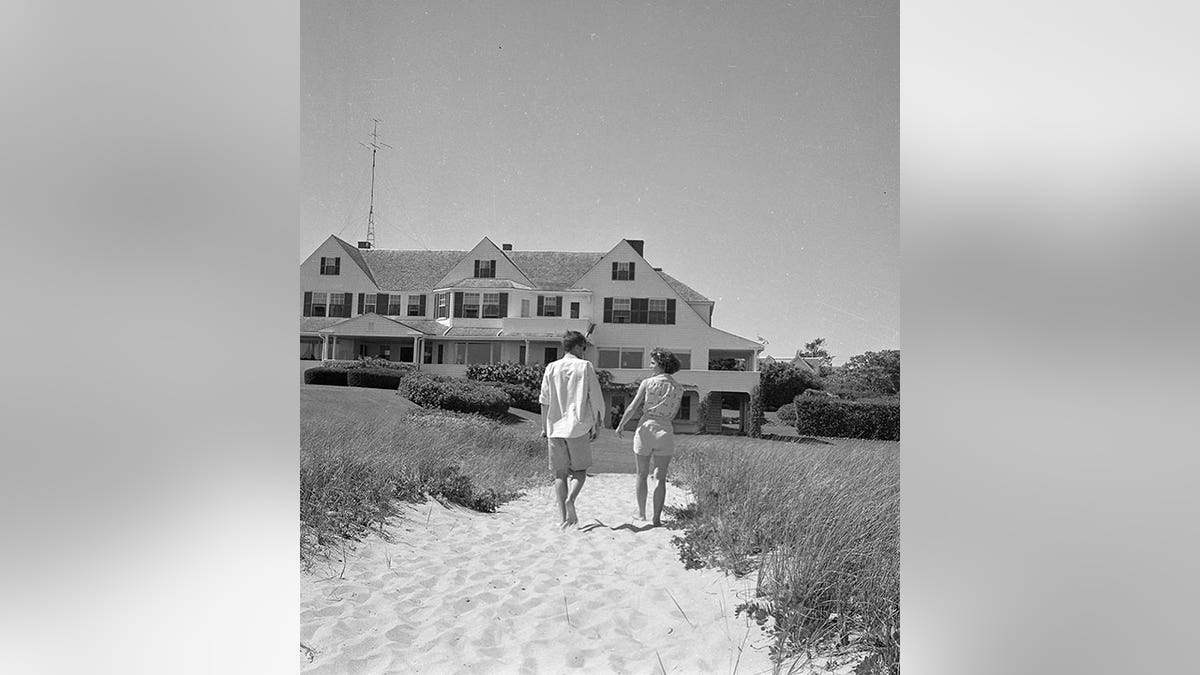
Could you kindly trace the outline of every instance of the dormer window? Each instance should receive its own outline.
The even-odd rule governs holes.
[[[320,257],[320,273],[323,275],[339,275],[340,267],[340,257]]]
[[[474,260],[474,278],[494,278],[496,275],[496,260]]]
[[[612,262],[612,280],[635,280],[635,263],[631,262]]]

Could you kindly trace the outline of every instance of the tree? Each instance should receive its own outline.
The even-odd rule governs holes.
[[[813,358],[818,357],[823,359],[818,369],[820,376],[825,377],[831,374],[833,370],[832,363],[832,357],[825,347],[825,338],[818,337],[805,344],[804,349],[797,352],[797,356]]]
[[[832,379],[838,389],[862,395],[895,395],[900,393],[900,350],[883,350],[878,352],[867,352],[853,357],[845,364],[837,369]]]
[[[763,406],[767,410],[773,410],[792,401],[798,395],[809,389],[824,389],[823,384],[820,379],[808,372],[799,370],[789,362],[774,362],[763,365],[760,372],[760,385],[762,389]]]

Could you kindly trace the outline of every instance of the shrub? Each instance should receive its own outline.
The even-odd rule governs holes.
[[[366,368],[383,368],[407,371],[411,371],[415,369],[414,365],[410,363],[391,361],[386,359],[375,357],[360,357],[359,359],[353,360],[324,360],[321,366],[347,370],[351,369]]]
[[[403,379],[399,385],[399,392],[404,396],[420,406],[428,408],[439,408],[452,411],[497,416],[505,414],[512,403],[510,396],[498,387],[484,385],[473,381],[431,376],[418,372]]]
[[[802,396],[797,396],[794,403],[796,412],[796,428],[801,435],[888,440],[898,441],[900,433],[900,403],[869,403]]]
[[[356,368],[346,371],[346,382],[348,386],[397,390],[401,381],[412,371],[406,371],[389,368]]]
[[[784,362],[774,362],[764,365],[761,369],[761,375],[760,379],[763,390],[764,406],[766,410],[774,410],[790,402],[799,394],[809,389],[822,389],[821,379],[807,371],[801,371],[790,363]]]
[[[539,398],[540,394],[540,389],[502,381],[484,381],[479,384],[498,388],[507,393],[512,401],[512,406],[519,409],[535,413],[541,413]]]
[[[796,420],[796,408],[795,403],[788,403],[778,408],[777,414],[780,421],[789,424],[794,424]]]
[[[343,386],[347,386],[347,371],[343,369],[325,367],[321,366],[308,369],[304,371],[303,379],[305,384]]]
[[[749,437],[758,438],[762,436],[761,429],[762,425],[765,420],[762,388],[761,383],[753,388],[751,396]]]
[[[498,382],[512,384],[540,390],[544,369],[543,365],[526,365],[510,362],[491,364],[473,364],[469,366],[466,372],[467,379],[492,383]]]

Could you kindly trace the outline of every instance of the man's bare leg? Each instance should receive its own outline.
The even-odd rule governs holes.
[[[574,525],[578,523],[578,517],[575,508],[575,501],[583,486],[586,481],[586,470],[572,471],[571,476],[574,482],[571,486],[569,496],[567,496],[564,505],[564,525]]]
[[[568,523],[568,514],[566,506],[566,502],[568,491],[567,485],[568,473],[564,472],[556,476],[554,485],[555,491],[556,501],[560,511],[561,518],[560,527],[565,527]]]

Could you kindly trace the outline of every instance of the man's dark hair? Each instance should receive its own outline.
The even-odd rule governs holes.
[[[679,359],[671,351],[660,348],[655,348],[651,353],[650,358],[652,362],[660,366],[666,374],[674,374],[680,369],[681,365]]]
[[[567,331],[562,338],[562,346],[565,352],[569,352],[577,346],[582,345],[586,347],[587,341],[584,335],[577,331]]]

